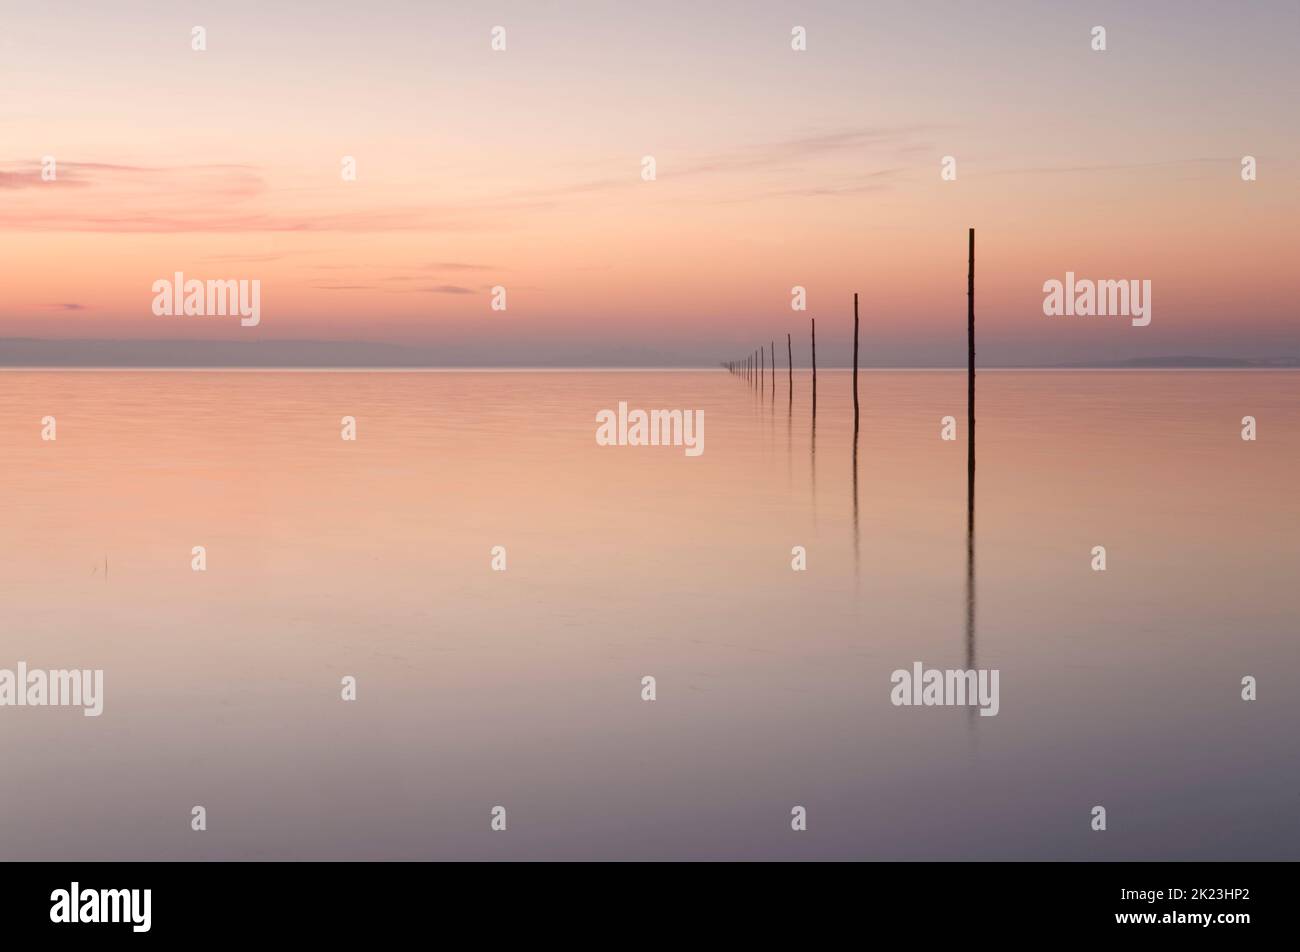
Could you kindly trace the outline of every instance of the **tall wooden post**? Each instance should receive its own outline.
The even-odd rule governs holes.
[[[857,433],[859,428],[858,366],[859,344],[859,328],[858,293],[854,292],[854,333],[853,356],[853,394],[854,416],[854,432]]]
[[[771,382],[771,388],[773,399],[775,399],[775,368],[776,370],[775,360],[774,341],[770,341],[770,360]]]
[[[975,259],[975,228],[969,228],[968,284],[968,403],[967,424],[968,446],[967,523],[966,631],[967,647],[967,667],[973,669],[975,665],[975,623],[976,605],[974,560],[975,556],[974,532],[975,528],[975,375],[974,265]]]
[[[974,452],[975,438],[975,322],[974,299],[975,239],[975,231],[973,227],[969,230],[968,283],[968,411],[967,415],[968,449],[968,482],[973,489],[975,462]]]

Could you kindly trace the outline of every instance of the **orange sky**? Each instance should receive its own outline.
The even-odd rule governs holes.
[[[1209,6],[1094,4],[1086,12],[1010,3],[992,11],[966,4],[678,4],[478,4],[442,13],[425,3],[315,4],[296,12],[236,1],[227,5],[135,3],[128,12],[95,6],[75,15],[25,7],[7,16],[0,66],[0,338],[396,341],[475,363],[545,361],[712,365],[789,331],[800,341],[814,315],[833,364],[849,334],[852,292],[862,293],[867,363],[951,364],[963,354],[966,227],[977,227],[981,359],[1008,363],[1081,361],[1161,354],[1300,355],[1293,253],[1300,202],[1295,121],[1287,101],[1300,83],[1291,45],[1300,16],[1293,4],[1257,4],[1226,19]],[[1085,277],[1150,279],[1154,288],[1152,326],[1045,318],[1041,284],[1070,270]],[[223,317],[155,317],[151,284],[180,270],[189,278],[260,279],[263,319],[255,329]],[[1259,181],[1245,183],[1238,172],[1243,154],[1258,157]],[[791,286],[808,288],[808,314],[790,311]],[[1093,23],[1107,26],[1107,52],[1089,49]],[[808,50],[789,48],[793,25],[807,27]],[[508,311],[488,307],[495,285],[507,287]],[[956,157],[957,181],[940,180],[942,156]],[[206,27],[207,50],[191,50],[191,26]],[[641,157],[655,156],[657,181],[641,180]],[[357,181],[339,175],[343,155],[357,158]],[[490,30],[506,27],[507,50],[492,51]],[[57,180],[41,180],[44,155],[56,158]]]

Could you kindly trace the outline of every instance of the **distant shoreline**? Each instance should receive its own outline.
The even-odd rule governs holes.
[[[128,340],[0,337],[0,370],[127,370],[400,371],[480,372],[489,371],[721,371],[711,352],[727,345],[701,344],[698,363],[694,353],[685,358],[676,348],[656,350],[612,347],[586,351],[569,348],[543,348],[533,355],[534,364],[493,361],[491,353],[476,347],[392,344],[370,341],[305,340]],[[978,370],[1153,370],[1300,369],[1300,356],[1256,357],[1223,357],[1198,354],[1176,354],[1061,363],[987,364]],[[887,363],[861,368],[870,371],[966,371],[964,353],[961,359],[938,364]],[[832,347],[817,369],[827,372],[852,369],[850,363],[835,360],[840,348]],[[806,362],[794,369],[805,371],[811,368]]]
[[[0,372],[35,373],[83,372],[92,373],[135,372],[284,373],[648,373],[704,373],[723,372],[722,368],[700,367],[526,367],[322,366],[197,366],[119,365],[97,366],[76,365],[60,366],[12,365],[0,363]],[[1094,372],[1289,372],[1300,371],[1300,365],[1238,366],[1181,365],[1174,366],[1061,365],[1057,366],[1000,366],[977,367],[977,373]],[[859,372],[900,373],[966,373],[967,367],[860,367]],[[818,367],[820,373],[852,373],[852,367]],[[811,372],[809,367],[794,368],[804,374]]]

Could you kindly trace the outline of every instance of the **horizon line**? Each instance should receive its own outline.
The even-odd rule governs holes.
[[[260,373],[565,373],[585,372],[618,373],[653,372],[680,373],[727,372],[725,367],[599,366],[540,367],[532,366],[346,366],[330,365],[308,366],[280,366],[214,365],[210,366],[108,365],[96,366],[24,365],[0,364],[0,372],[36,372],[45,373],[68,372],[237,372]],[[1300,371],[1300,366],[1203,366],[1193,365],[1171,366],[1057,365],[1013,365],[1005,366],[976,367],[977,372],[1291,372]],[[858,367],[859,372],[908,373],[966,373],[968,367],[963,366]],[[851,365],[820,368],[823,372],[853,372]],[[805,374],[811,374],[811,368],[794,368]]]

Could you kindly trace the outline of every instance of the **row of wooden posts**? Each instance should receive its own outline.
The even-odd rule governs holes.
[[[968,404],[967,422],[969,473],[972,480],[974,471],[975,380],[974,267],[975,235],[974,228],[969,228],[968,283],[968,384],[967,388]],[[723,366],[731,373],[743,378],[761,390],[765,389],[767,377],[771,377],[771,392],[775,399],[776,375],[775,342],[771,340],[768,351],[760,346],[757,350],[741,359],[724,362]],[[854,416],[854,433],[858,433],[860,412],[858,388],[859,324],[858,293],[853,294],[853,370],[852,385]],[[812,386],[812,412],[815,417],[817,401],[817,378],[815,320],[810,318]],[[787,361],[789,400],[793,404],[792,339],[787,333]]]

